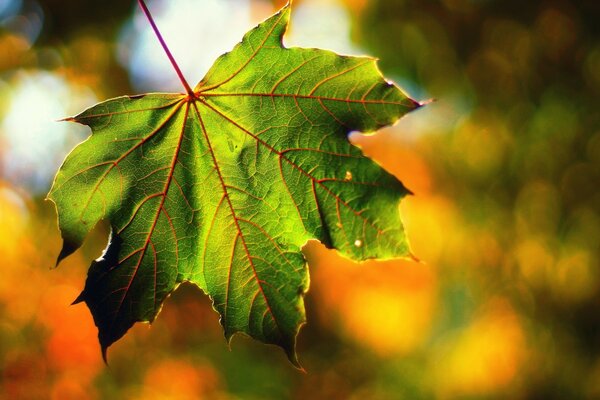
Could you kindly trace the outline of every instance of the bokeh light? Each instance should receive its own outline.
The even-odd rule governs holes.
[[[21,185],[35,193],[45,192],[54,175],[55,171],[71,148],[84,137],[86,131],[82,126],[57,121],[80,110],[86,105],[93,104],[96,99],[90,90],[69,84],[64,78],[48,72],[19,72],[4,90],[9,100],[0,125],[0,139],[2,143],[2,168],[4,176],[16,184]]]
[[[290,25],[290,29],[285,39],[285,44],[289,47],[293,46],[313,48],[317,47],[334,51],[340,54],[355,55],[364,55],[364,51],[359,48],[355,43],[350,40],[351,34],[351,18],[349,10],[338,0],[304,0],[295,5],[293,11],[293,20]]]
[[[261,5],[261,16],[253,15],[249,1],[219,0],[209,0],[200,2],[192,0],[184,0],[176,2],[156,0],[148,2],[157,25],[190,85],[194,86],[205,74],[218,56],[230,50],[257,21],[268,16],[271,10],[270,4]],[[119,59],[131,71],[132,83],[136,90],[145,91],[181,91],[181,85],[154,33],[141,12],[136,12],[134,19],[125,26],[119,40]],[[228,29],[221,29],[227,23]]]
[[[83,248],[65,260],[57,270],[52,269],[61,244],[53,206],[44,200],[55,172],[68,151],[90,133],[87,127],[59,121],[111,96],[149,91],[182,91],[181,85],[135,1],[108,0],[100,5],[73,0],[0,0],[0,253],[4,258],[0,289],[0,398],[15,399],[273,399],[296,398],[333,399],[571,399],[600,397],[600,121],[597,110],[600,87],[600,3],[593,1],[444,0],[433,2],[410,0],[294,0],[286,46],[324,47],[344,54],[368,54],[379,58],[380,69],[416,99],[435,101],[376,134],[353,133],[350,140],[415,193],[399,206],[416,260],[391,260],[354,263],[311,241],[305,250],[311,270],[311,289],[306,299],[308,323],[299,335],[299,353],[306,375],[291,368],[280,350],[237,336],[229,350],[209,298],[187,283],[168,299],[160,316],[152,325],[138,324],[110,350],[108,367],[103,365],[93,320],[84,304],[68,307],[84,285],[87,268],[106,244],[107,227],[101,223],[91,234]],[[195,86],[218,55],[230,50],[248,30],[286,2],[282,0],[152,0],[147,4],[189,83]]]

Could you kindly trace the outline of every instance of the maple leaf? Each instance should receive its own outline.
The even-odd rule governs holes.
[[[85,301],[94,317],[104,358],[108,347],[124,335],[135,322],[153,322],[166,298],[184,281],[195,284],[211,297],[228,340],[239,331],[261,341],[281,346],[296,366],[295,341],[305,317],[303,298],[309,287],[309,274],[301,248],[312,238],[354,260],[410,256],[397,204],[409,191],[394,177],[368,158],[346,138],[351,131],[369,132],[396,122],[402,115],[421,106],[380,75],[373,58],[341,56],[321,49],[285,48],[281,42],[290,17],[290,4],[250,31],[232,51],[218,58],[204,79],[192,91],[185,82],[186,94],[153,94],[120,97],[100,103],[69,119],[91,127],[93,134],[70,153],[56,176],[49,198],[56,204],[64,245],[57,263],[80,247],[89,231],[101,220],[109,220],[112,234],[104,254],[91,264],[85,287],[76,302]]]

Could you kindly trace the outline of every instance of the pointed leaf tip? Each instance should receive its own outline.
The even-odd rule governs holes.
[[[85,290],[78,295],[78,296],[71,304],[71,305],[75,305],[85,301]]]
[[[108,366],[107,354],[108,346],[101,345],[101,351],[103,362]]]
[[[54,268],[57,268],[61,261],[63,260],[76,251],[79,247],[78,245],[71,242],[67,240],[63,240],[63,245],[55,263]]]
[[[292,353],[287,353],[287,357],[291,364],[297,369],[305,373],[307,372],[299,362],[296,351],[294,349]]]
[[[432,98],[432,99],[425,100],[420,102],[418,102],[414,100],[418,105],[420,107],[422,107],[431,104],[436,103],[438,100],[436,98]]]

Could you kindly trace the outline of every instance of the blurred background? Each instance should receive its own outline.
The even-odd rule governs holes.
[[[237,336],[230,352],[208,299],[192,286],[182,286],[169,300],[152,328],[139,324],[109,350],[109,367],[103,365],[93,322],[85,305],[69,306],[83,286],[89,262],[100,254],[106,242],[107,227],[98,226],[83,248],[51,271],[61,244],[53,206],[44,199],[56,171],[68,151],[90,133],[85,127],[56,121],[112,96],[150,91],[182,91],[179,82],[134,0],[0,0],[0,254],[3,262],[0,283],[0,398],[7,399],[564,399],[600,398],[600,29],[600,1],[591,0],[295,0],[287,45],[329,48],[345,54],[367,54],[379,57],[381,70],[418,100],[438,100],[373,136],[354,135],[352,140],[416,193],[400,205],[414,252],[423,262],[390,261],[354,264],[312,242],[307,248],[312,281],[307,300],[308,323],[300,333],[298,350],[306,375],[292,368],[280,350]],[[157,0],[147,2],[191,86],[200,80],[216,56],[232,48],[246,31],[284,4],[280,0]]]

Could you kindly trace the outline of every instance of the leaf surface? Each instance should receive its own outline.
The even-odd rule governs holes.
[[[92,311],[103,353],[136,322],[153,322],[167,296],[182,282],[193,282],[211,297],[227,338],[240,331],[260,341],[281,346],[296,366],[295,339],[305,317],[303,298],[309,286],[309,275],[301,248],[312,238],[354,260],[410,256],[398,209],[399,200],[409,192],[399,181],[361,153],[347,138],[350,131],[370,132],[392,123],[421,105],[408,97],[396,86],[382,78],[372,58],[342,56],[320,49],[285,48],[281,42],[291,14],[289,5],[246,34],[242,41],[230,52],[220,57],[192,94],[154,94],[115,98],[92,107],[70,119],[89,126],[94,133],[70,153],[58,173],[49,197],[56,204],[64,246],[58,261],[75,251],[99,220],[109,220],[112,231],[107,249],[90,267],[85,287],[77,301],[84,301]]]

